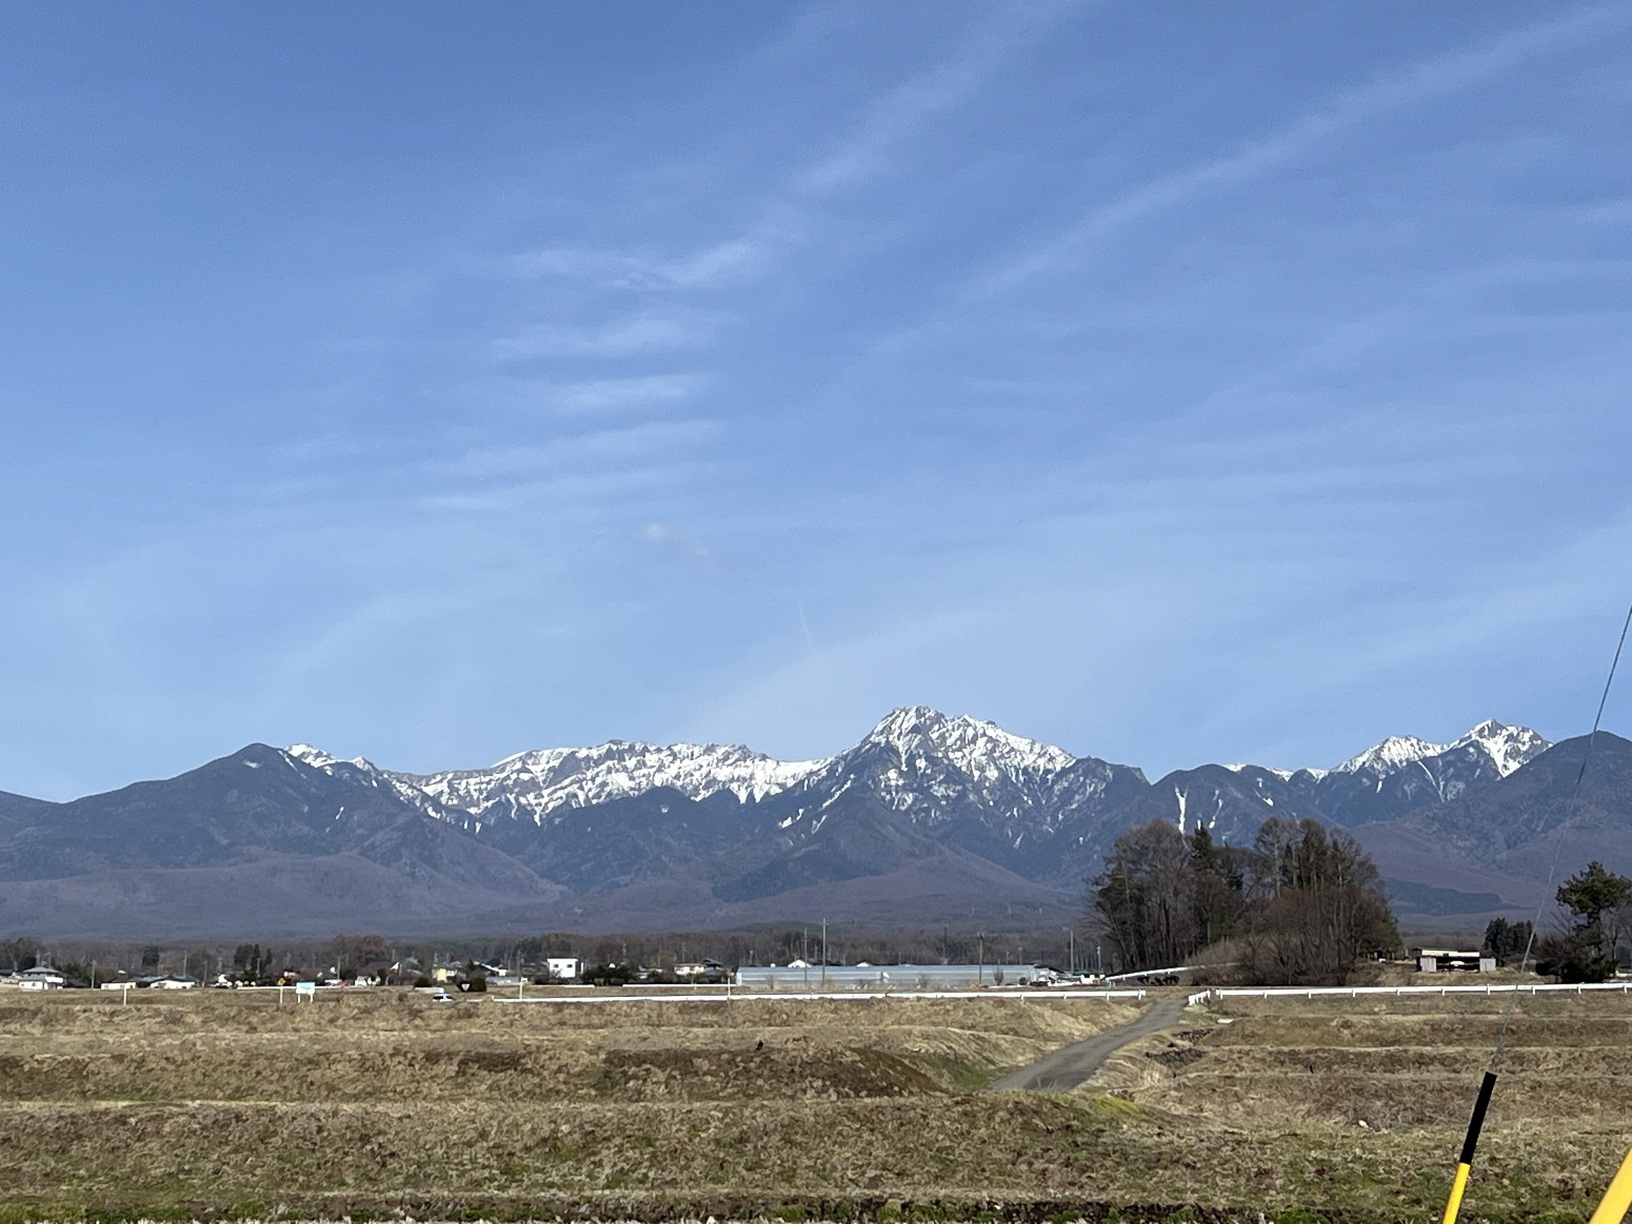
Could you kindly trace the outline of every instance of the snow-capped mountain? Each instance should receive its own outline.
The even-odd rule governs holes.
[[[560,809],[590,807],[667,788],[698,802],[725,791],[743,803],[758,801],[787,789],[827,762],[821,761],[781,761],[738,745],[690,744],[658,745],[636,742],[612,741],[595,747],[546,749],[519,753],[485,769],[449,771],[423,775],[386,771],[394,783],[418,789],[446,807],[463,809],[485,823],[508,817],[540,825]]]
[[[1499,776],[1505,778],[1546,751],[1553,745],[1531,728],[1505,725],[1492,719],[1481,723],[1451,745],[1451,750],[1473,745],[1490,758]]]
[[[1249,845],[1263,821],[1272,816],[1345,825],[1394,820],[1428,805],[1458,799],[1504,778],[1549,748],[1547,741],[1529,728],[1511,727],[1490,719],[1450,744],[1437,744],[1415,737],[1393,736],[1331,769],[1272,769],[1249,764],[1209,765],[1173,772],[1142,791],[1123,798],[1099,836],[1099,850],[1121,829],[1157,819],[1172,821],[1187,831],[1205,825],[1219,842]]]
[[[1324,818],[1345,825],[1393,819],[1433,802],[1449,802],[1508,776],[1552,746],[1534,730],[1486,720],[1450,744],[1436,744],[1414,737],[1392,737],[1336,767],[1315,785],[1313,800]]]
[[[1394,820],[1432,804],[1447,802],[1503,779],[1549,746],[1533,731],[1488,720],[1448,745],[1405,736],[1391,737],[1330,770],[1272,770],[1252,765],[1208,766],[1174,772],[1153,785],[1139,771],[1012,733],[988,721],[913,705],[891,711],[856,744],[831,758],[785,762],[737,745],[612,742],[589,748],[559,748],[522,752],[485,769],[414,773],[380,769],[362,757],[345,761],[306,744],[290,749],[291,756],[337,777],[389,792],[431,817],[457,825],[541,875],[579,891],[602,891],[679,872],[702,872],[721,900],[744,901],[799,887],[880,874],[948,852],[1058,887],[1077,884],[1123,830],[1156,819],[1209,828],[1220,842],[1247,845],[1270,815],[1351,825]]]
[[[232,924],[250,892],[268,907],[295,897],[313,924],[376,908],[411,926],[415,913],[485,915],[481,921],[530,929],[592,921],[609,929],[772,920],[858,902],[878,922],[972,920],[1017,902],[1071,909],[1119,834],[1155,819],[1210,829],[1216,840],[1246,846],[1271,815],[1360,827],[1368,845],[1393,846],[1390,872],[1438,888],[1433,854],[1505,844],[1522,860],[1541,811],[1531,799],[1540,778],[1568,774],[1544,739],[1529,729],[1487,721],[1448,745],[1395,736],[1329,771],[1210,765],[1171,773],[1152,785],[1141,771],[1019,736],[987,721],[916,706],[894,710],[852,747],[826,760],[781,761],[740,746],[613,743],[521,753],[484,769],[405,774],[300,744],[284,753],[258,745],[183,776],[65,805],[0,795],[0,899],[9,913],[40,914],[70,930],[91,921],[77,898],[127,893],[51,882],[99,872],[205,871],[213,902],[152,877],[152,922]],[[1580,853],[1609,861],[1632,811],[1632,764],[1613,778],[1593,820],[1580,823]],[[1632,762],[1632,744],[1610,745]]]
[[[1385,777],[1420,760],[1442,754],[1450,745],[1435,744],[1414,736],[1390,736],[1378,744],[1338,764],[1329,772],[1344,774],[1367,774],[1377,777]]]
[[[1366,774],[1374,778],[1383,778],[1417,763],[1461,749],[1472,749],[1472,754],[1487,759],[1499,778],[1505,777],[1543,752],[1552,745],[1530,728],[1505,725],[1493,719],[1483,722],[1450,744],[1437,744],[1412,736],[1393,736],[1334,767],[1331,773]]]
[[[913,823],[932,825],[945,819],[954,803],[968,799],[988,809],[1014,813],[1051,797],[1058,777],[1077,763],[1076,758],[1059,748],[1009,733],[992,723],[965,716],[949,716],[924,706],[898,708],[885,717],[861,742],[811,771],[800,790],[805,795],[823,796],[859,784],[891,810],[907,814]]]
[[[1084,843],[1109,809],[1149,785],[1141,770],[1088,757],[1078,758],[1061,748],[1013,734],[990,722],[962,715],[950,716],[923,705],[894,709],[855,746],[837,755],[767,805],[777,813],[776,827],[791,846],[818,836],[836,814],[856,818],[867,809],[888,814],[896,824],[1017,871],[1045,875],[1060,872],[1069,848]]]

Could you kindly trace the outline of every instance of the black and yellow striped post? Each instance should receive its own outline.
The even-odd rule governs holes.
[[[1612,1181],[1598,1207],[1592,1216],[1589,1224],[1620,1224],[1632,1206],[1632,1152],[1629,1152]]]
[[[1442,1224],[1455,1224],[1468,1181],[1479,1136],[1497,1077],[1494,1071],[1486,1070],[1469,1122],[1455,1177],[1443,1218]]]

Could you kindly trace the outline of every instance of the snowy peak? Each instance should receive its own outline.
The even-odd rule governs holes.
[[[1345,774],[1365,774],[1378,779],[1385,778],[1411,765],[1470,747],[1488,760],[1500,778],[1507,776],[1552,746],[1548,741],[1532,729],[1507,725],[1490,718],[1449,744],[1437,744],[1412,736],[1393,736],[1335,767],[1331,772]]]
[[[491,812],[541,821],[559,808],[582,808],[667,787],[698,801],[728,791],[740,802],[757,801],[794,785],[826,761],[781,761],[737,745],[690,744],[656,745],[639,742],[611,741],[595,747],[534,750],[514,755],[486,769],[441,772],[427,775],[392,774],[397,781],[416,787],[446,805],[462,808],[483,819]]]
[[[661,790],[709,807],[648,831],[654,855],[668,862],[675,842],[695,838],[698,819],[776,831],[790,845],[805,845],[826,827],[841,840],[862,827],[894,830],[887,837],[927,835],[950,846],[1038,878],[1066,869],[1127,820],[1179,817],[1188,828],[1199,820],[1232,841],[1249,837],[1267,814],[1306,815],[1347,826],[1397,818],[1427,804],[1449,801],[1496,782],[1544,752],[1549,743],[1532,730],[1488,720],[1448,745],[1408,736],[1393,736],[1330,771],[1270,770],[1244,764],[1184,771],[1176,786],[1153,788],[1142,772],[1011,733],[990,721],[916,705],[894,709],[853,746],[830,759],[785,761],[737,745],[611,741],[591,747],[542,749],[517,753],[488,768],[419,774],[380,769],[364,758],[341,759],[309,744],[292,745],[284,759],[393,795],[430,817],[455,824],[508,852],[536,855],[524,861],[547,874],[563,869],[552,853],[573,844],[591,858],[612,826],[588,817],[589,810]],[[618,815],[637,827],[645,812],[668,814],[666,799]]]
[[[1086,820],[1105,805],[1106,789],[1130,777],[1147,786],[1140,772],[1091,758],[1078,758],[1055,746],[1011,733],[990,722],[962,715],[948,715],[924,705],[894,709],[858,743],[807,777],[796,790],[799,809],[778,827],[815,833],[838,804],[875,801],[919,830],[952,837],[955,843],[1006,862],[1016,854],[1047,854],[1040,842],[1051,839],[1065,822]]]
[[[1534,730],[1524,727],[1505,725],[1493,719],[1479,724],[1451,745],[1451,749],[1474,745],[1490,758],[1500,777],[1506,777],[1544,752],[1553,745]]]
[[[1334,767],[1331,772],[1351,774],[1368,773],[1381,778],[1423,759],[1440,755],[1451,745],[1435,744],[1414,736],[1391,736],[1380,743]]]
[[[893,709],[857,747],[872,745],[892,750],[903,765],[916,758],[938,757],[972,777],[994,777],[1000,771],[1055,772],[1074,764],[1077,758],[1057,747],[1012,734],[993,723],[963,715],[949,716],[924,705]]]
[[[361,756],[349,759],[339,758],[313,745],[302,743],[297,743],[284,749],[286,754],[312,767],[333,773],[336,766],[345,765],[353,766],[364,771],[377,772],[376,767],[370,762]]]

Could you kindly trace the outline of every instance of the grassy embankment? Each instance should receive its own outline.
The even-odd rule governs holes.
[[[1500,1002],[1481,999],[1250,1003],[1195,1017],[1182,1039],[1154,1038],[1119,1055],[1096,1082],[1062,1098],[976,1092],[999,1073],[1134,1014],[1126,1005],[1083,1001],[622,1003],[604,1006],[520,1006],[379,992],[276,1007],[273,997],[218,994],[131,998],[0,995],[0,1217],[350,1215],[650,1218],[721,1216],[1076,1219],[1087,1217],[1420,1220],[1437,1217],[1471,1097],[1499,1021]],[[1492,1221],[1583,1218],[1632,1137],[1632,1006],[1619,999],[1524,1001],[1464,1215]]]

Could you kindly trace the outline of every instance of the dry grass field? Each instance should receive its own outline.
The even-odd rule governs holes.
[[[622,1002],[590,1006],[522,1005],[468,997],[442,1004],[408,992],[374,991],[277,1006],[275,995],[219,992],[161,996],[0,995],[0,1219],[272,1217],[290,1218],[919,1219],[1437,1220],[1470,1102],[1500,1019],[1500,1000],[1260,1001],[1189,1012],[1183,1032],[1132,1045],[1079,1091],[1055,1098],[979,1092],[996,1075],[1134,1015],[1132,1005],[1083,1000]],[[1496,1221],[1583,1219],[1632,1137],[1632,1007],[1621,998],[1523,1001],[1463,1218]]]

